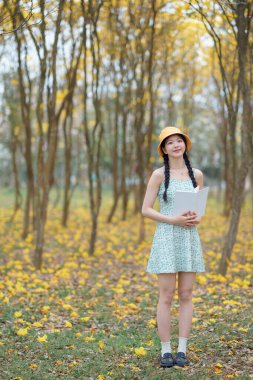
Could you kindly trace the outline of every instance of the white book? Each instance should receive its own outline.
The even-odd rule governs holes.
[[[173,216],[181,214],[187,211],[194,211],[196,212],[198,216],[203,216],[205,213],[206,205],[208,194],[209,187],[205,187],[197,191],[192,192],[186,191],[175,191],[174,203],[173,205],[172,214]]]

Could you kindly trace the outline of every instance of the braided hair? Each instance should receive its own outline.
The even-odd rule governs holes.
[[[167,201],[167,189],[169,185],[170,175],[169,159],[168,154],[163,154],[163,155],[165,170],[164,175],[165,173],[165,190],[163,194],[163,198],[166,203]],[[192,181],[194,188],[198,187],[197,186],[197,185],[192,168],[188,157],[186,151],[183,154],[183,156],[186,166],[188,170],[189,175]],[[187,143],[185,138],[182,134],[181,136],[185,144],[187,148]],[[164,139],[161,145],[161,147],[164,147],[165,145],[166,139]]]

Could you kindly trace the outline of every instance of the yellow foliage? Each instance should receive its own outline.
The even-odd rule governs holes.
[[[67,94],[68,93],[68,89],[66,88],[62,90],[59,90],[57,91],[56,100],[57,101],[59,102],[63,100]]]
[[[134,351],[137,356],[143,356],[147,355],[147,352],[144,347],[138,347],[140,348],[135,348]]]
[[[197,278],[197,282],[201,285],[206,284],[207,280],[206,277],[202,276],[204,275],[199,275]]]
[[[242,332],[248,332],[249,329],[247,328],[240,327],[238,330]]]
[[[42,327],[44,327],[42,326],[44,325],[39,322],[34,322],[33,325],[35,327],[39,327],[37,328]]]
[[[48,314],[48,313],[50,310],[50,306],[43,306],[41,310],[41,313],[44,314]]]
[[[90,320],[90,317],[83,317],[79,319],[81,320],[79,321],[86,322]]]
[[[237,278],[229,285],[233,288],[239,288],[248,289],[248,288],[250,285],[250,280],[243,279],[239,278]]]
[[[86,341],[93,341],[96,339],[94,337],[90,336],[86,337],[83,339]]]
[[[148,322],[147,326],[150,327],[155,327],[156,325],[156,320],[154,319],[150,319]]]
[[[18,311],[14,313],[14,317],[17,318],[22,316],[22,312]]]
[[[232,305],[243,306],[245,305],[240,302],[233,300],[224,300],[223,303],[225,305]]]
[[[62,308],[63,306],[63,309],[68,310],[72,309],[72,306],[69,304],[63,304]]]
[[[28,334],[28,329],[26,328],[22,328],[20,329],[15,333],[20,336],[24,336]]]
[[[50,208],[46,228],[46,240],[44,264],[41,272],[35,270],[32,264],[33,240],[30,234],[26,240],[21,239],[22,214],[17,214],[17,218],[7,235],[5,223],[10,218],[11,212],[4,211],[0,219],[0,229],[3,260],[0,264],[3,275],[3,280],[0,285],[0,294],[1,302],[9,302],[3,306],[11,309],[16,340],[23,342],[29,337],[35,335],[35,345],[46,343],[52,333],[58,332],[63,335],[69,329],[67,333],[73,336],[73,340],[81,340],[85,346],[106,351],[108,339],[117,344],[118,332],[132,327],[135,322],[143,322],[147,329],[147,334],[144,338],[145,346],[136,348],[131,352],[140,358],[148,353],[148,348],[154,348],[153,338],[156,334],[155,303],[158,299],[159,289],[154,277],[145,273],[145,263],[148,256],[154,228],[153,221],[146,221],[146,238],[140,243],[137,238],[138,233],[136,218],[112,223],[109,230],[106,220],[106,212],[102,211],[95,254],[92,257],[88,255],[89,213],[86,209],[72,209],[67,230],[60,226],[60,210]],[[225,221],[223,217],[210,211],[199,225],[200,236],[203,242],[208,273],[197,275],[193,299],[195,312],[193,320],[193,330],[205,334],[210,328],[209,335],[217,324],[225,329],[219,341],[222,346],[238,347],[238,340],[231,342],[226,330],[228,326],[236,330],[241,337],[248,336],[251,326],[240,323],[245,312],[250,313],[246,295],[250,294],[252,270],[251,256],[253,246],[249,219],[242,220],[238,235],[238,244],[240,248],[231,262],[225,277],[215,273],[220,256]],[[209,377],[221,374],[225,379],[225,368],[213,361],[210,365]],[[37,336],[39,329],[43,329],[48,335]],[[193,352],[196,362],[198,349],[197,342]],[[3,333],[1,343],[8,347]],[[54,361],[55,366],[62,365],[62,361]],[[122,372],[128,366],[121,362]],[[78,365],[71,361],[66,366],[73,366]],[[179,311],[172,308],[174,315]],[[71,349],[75,342],[66,348]],[[107,318],[108,325],[103,321]],[[135,366],[136,372],[140,370]]]
[[[37,341],[41,343],[46,342],[47,342],[47,335],[42,335],[44,336],[39,336],[37,337]]]
[[[28,366],[32,369],[37,369],[38,367],[39,366],[35,363],[32,363]]]

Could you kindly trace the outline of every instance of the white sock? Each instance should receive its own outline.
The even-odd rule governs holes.
[[[166,342],[161,342],[162,349],[161,351],[162,357],[165,353],[169,353],[167,352],[171,353],[171,345],[170,341]]]
[[[183,337],[179,337],[179,341],[178,348],[177,352],[184,352],[186,355],[186,348],[187,340],[188,338]]]

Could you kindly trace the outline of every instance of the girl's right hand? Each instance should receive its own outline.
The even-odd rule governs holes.
[[[182,213],[184,214],[176,215],[174,218],[174,224],[185,227],[191,227],[195,226],[195,223],[192,221],[196,218],[197,214],[195,212],[191,211],[187,211],[187,212]]]

